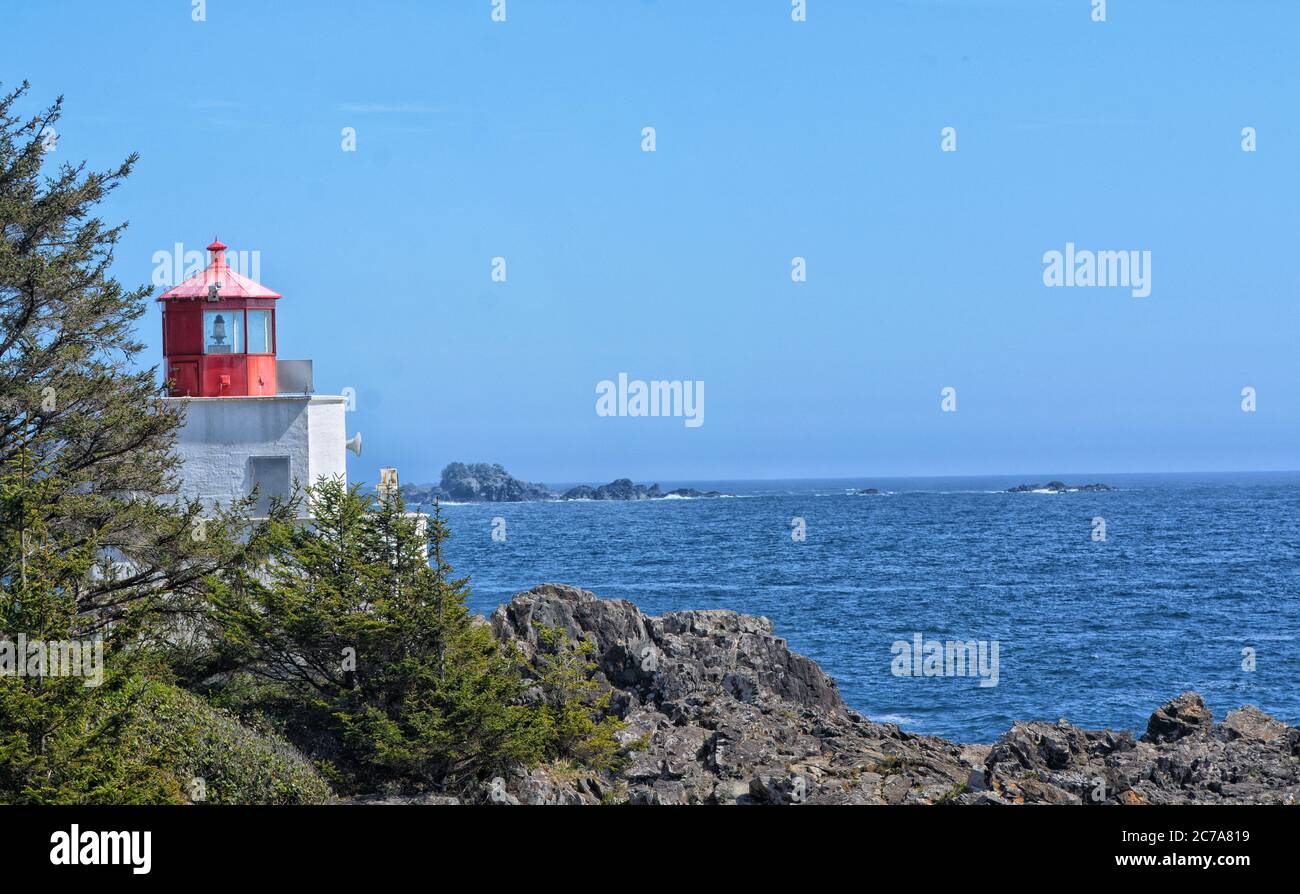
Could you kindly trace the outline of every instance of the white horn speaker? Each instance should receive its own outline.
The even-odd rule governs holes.
[[[357,456],[361,456],[362,450],[362,435],[359,431],[350,439],[345,444],[346,449],[352,452]]]

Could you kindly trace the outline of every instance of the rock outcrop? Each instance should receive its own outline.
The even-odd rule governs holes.
[[[543,484],[531,483],[514,478],[499,464],[453,462],[444,467],[439,485],[407,485],[402,487],[403,496],[408,503],[423,504],[438,499],[457,502],[515,502],[553,499],[557,495]]]
[[[1161,707],[1150,718],[1147,734],[1135,742],[1132,734],[1082,730],[1066,722],[1017,724],[993,747],[986,766],[989,777],[1001,783],[1002,793],[1017,792],[1027,800],[1038,800],[1045,790],[1067,803],[1168,804],[1179,803],[1296,803],[1300,795],[1300,729],[1290,728],[1250,706],[1229,713],[1222,724],[1215,725],[1200,695],[1189,691]]]
[[[729,494],[715,490],[702,491],[692,488],[678,488],[661,494],[665,498],[713,498],[729,496],[734,496],[734,494]]]
[[[1146,732],[1141,741],[1160,744],[1176,741],[1185,737],[1207,732],[1211,730],[1213,725],[1213,716],[1197,693],[1186,693],[1167,703],[1154,712],[1149,719]]]
[[[718,610],[675,612],[652,618],[627,601],[605,600],[573,587],[548,584],[520,594],[492,614],[491,625],[498,638],[515,642],[527,658],[536,654],[540,626],[563,628],[571,638],[592,641],[601,680],[613,689],[611,703],[627,724],[623,740],[636,745],[629,766],[615,778],[536,769],[495,780],[478,800],[500,803],[595,803],[613,801],[654,804],[748,804],[1295,803],[1300,794],[1300,729],[1289,727],[1250,706],[1232,712],[1216,726],[1199,695],[1188,692],[1157,710],[1140,741],[1128,732],[1085,730],[1068,723],[1018,722],[993,745],[963,745],[870,721],[845,706],[834,681],[809,659],[791,651],[767,619]]]
[[[624,478],[596,487],[580,485],[564,492],[560,498],[567,500],[637,500],[671,498],[686,498],[719,497],[725,495],[718,491],[701,491],[691,488],[679,488],[665,493],[657,483],[648,486],[634,483],[629,479]]]
[[[624,478],[596,487],[581,485],[562,493],[561,498],[568,500],[578,499],[597,500],[638,500],[660,498],[662,494],[658,484],[648,486],[635,484],[629,479]]]
[[[1029,492],[1038,493],[1095,492],[1111,491],[1116,489],[1109,485],[1101,483],[1095,483],[1080,485],[1070,485],[1056,479],[1045,484],[1023,484],[1008,488],[1007,493],[1025,493]]]
[[[422,505],[438,500],[461,502],[518,502],[560,499],[569,500],[605,500],[624,501],[671,498],[692,498],[729,496],[717,491],[701,491],[691,488],[679,488],[665,493],[657,483],[650,485],[636,484],[625,478],[598,486],[579,485],[559,494],[542,484],[526,482],[513,477],[499,464],[453,462],[444,467],[439,485],[402,485],[402,495],[409,504]]]

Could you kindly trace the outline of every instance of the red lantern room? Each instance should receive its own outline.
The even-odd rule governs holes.
[[[275,303],[281,295],[230,269],[225,256],[227,246],[216,240],[207,247],[211,257],[206,269],[160,295],[158,301],[163,302],[163,349],[169,396],[177,397],[265,396],[277,394]]]

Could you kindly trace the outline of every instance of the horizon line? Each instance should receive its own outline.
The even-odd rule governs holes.
[[[1174,475],[1184,476],[1207,475],[1275,475],[1300,474],[1300,469],[1204,469],[1187,471],[1155,471],[1149,470],[1094,472],[1036,473],[1014,472],[983,473],[888,475],[850,475],[766,477],[699,477],[695,478],[668,476],[619,476],[610,480],[628,479],[634,481],[685,483],[823,481],[875,481],[980,478],[1006,478],[1030,476],[1049,480],[1071,476]],[[556,486],[586,484],[590,479],[565,480],[551,479]],[[437,480],[404,482],[410,486],[437,485]],[[511,477],[527,483],[547,485],[545,481],[536,481],[516,476],[507,470]],[[358,479],[358,483],[363,483],[368,479]]]

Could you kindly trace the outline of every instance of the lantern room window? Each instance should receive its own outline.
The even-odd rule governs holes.
[[[247,353],[273,353],[272,314],[267,310],[247,310],[248,342]]]
[[[204,354],[242,353],[241,328],[241,311],[204,311]]]

